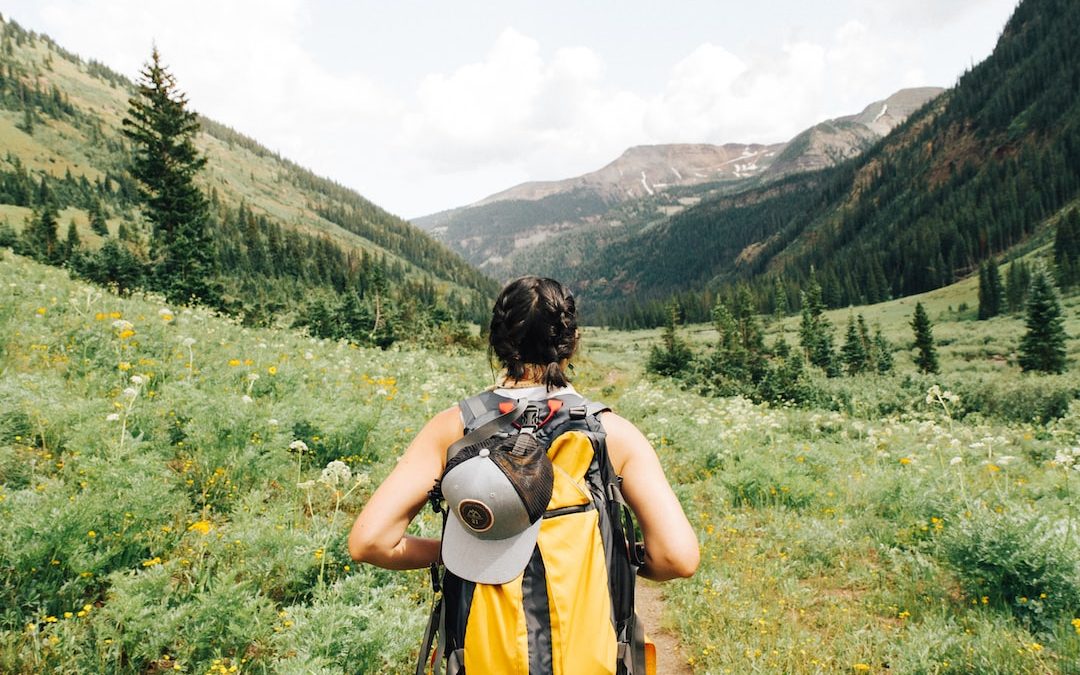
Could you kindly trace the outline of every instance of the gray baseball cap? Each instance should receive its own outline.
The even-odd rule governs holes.
[[[523,572],[531,557],[536,544],[544,512],[551,497],[553,478],[551,464],[543,448],[530,438],[533,447],[526,453],[512,453],[497,447],[475,447],[464,450],[449,463],[441,479],[441,489],[449,510],[442,538],[442,559],[447,569],[460,578],[484,584],[502,584],[511,581]]]

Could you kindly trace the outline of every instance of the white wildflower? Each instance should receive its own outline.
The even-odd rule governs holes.
[[[315,487],[316,482],[313,480],[309,480],[297,484],[297,487],[303,490],[309,490]]]
[[[129,398],[134,398],[138,395],[137,389],[130,387],[123,389],[123,395]]]
[[[112,327],[118,331],[132,330],[134,326],[131,322],[121,319],[117,319],[112,323]]]
[[[275,427],[279,425],[279,421],[275,418],[269,418],[267,422],[269,426]]]
[[[963,462],[963,458],[959,456],[954,456],[949,462],[951,466],[955,466],[960,464]]]
[[[307,445],[304,441],[300,440],[295,440],[288,445],[290,450],[301,453],[306,453],[310,450]]]
[[[304,356],[303,354],[304,359],[309,361],[314,359],[314,354],[310,351],[305,351]]]
[[[241,398],[242,402],[246,404],[250,404],[254,401],[253,400],[251,396],[244,394]]]
[[[119,421],[120,417],[121,416],[117,413],[111,413],[106,416],[106,421],[111,422]]]
[[[927,404],[931,404],[935,403],[942,393],[939,385],[935,384],[928,389],[925,401]]]
[[[196,342],[195,338],[187,337],[182,340],[183,346],[191,348]]]
[[[319,481],[331,487],[347,483],[352,480],[352,475],[351,470],[348,465],[339,460],[332,460],[323,470]]]
[[[253,382],[259,379],[260,376],[256,373],[250,373],[246,376],[248,380]]]
[[[141,385],[145,383],[145,378],[140,375],[133,375],[130,379],[131,383],[137,385]]]

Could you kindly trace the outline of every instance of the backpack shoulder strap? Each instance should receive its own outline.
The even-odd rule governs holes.
[[[524,412],[529,403],[528,399],[513,401],[514,407],[503,413],[498,404],[508,400],[489,392],[477,396],[458,403],[463,415],[463,422],[466,432],[463,437],[449,446],[446,452],[446,460],[448,461],[464,448],[486,439],[509,428],[512,422],[519,418]],[[492,417],[492,410],[486,407],[494,402],[494,417]]]

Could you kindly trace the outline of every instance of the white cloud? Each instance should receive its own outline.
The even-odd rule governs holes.
[[[690,29],[668,15],[634,36],[628,46],[576,31],[583,44],[561,44],[559,34],[523,21],[506,8],[485,27],[477,17],[496,10],[476,7],[443,18],[447,30],[425,34],[427,42],[410,43],[399,14],[387,14],[385,30],[401,35],[384,60],[347,60],[350,49],[338,49],[333,64],[319,48],[323,29],[313,16],[380,22],[389,8],[292,0],[109,0],[9,0],[19,10],[42,19],[33,28],[47,32],[63,46],[133,76],[146,59],[154,39],[195,109],[242,131],[282,154],[352,187],[388,209],[411,216],[469,202],[522,181],[564,178],[600,168],[633,144],[679,142],[778,142],[825,118],[849,114],[903,86],[952,84],[925,78],[939,69],[942,47],[962,43],[975,18],[994,25],[1002,10],[981,12],[986,0],[895,0],[827,6],[809,22],[756,26],[753,21],[721,27],[707,42],[690,43],[667,63],[645,63],[652,55],[645,34],[669,47]],[[480,56],[462,58],[463,44],[482,45],[491,44]],[[649,71],[649,78],[626,71],[628,61]],[[405,77],[401,60],[417,66]],[[995,7],[1013,0],[992,0]]]

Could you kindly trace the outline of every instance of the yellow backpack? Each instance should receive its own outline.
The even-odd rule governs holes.
[[[532,433],[544,448],[554,470],[551,498],[543,515],[535,547],[523,572],[506,584],[487,584],[468,581],[443,568],[432,566],[432,580],[436,598],[416,667],[417,675],[430,671],[440,675],[444,659],[448,675],[646,675],[654,669],[654,658],[647,658],[643,630],[633,608],[636,573],[643,560],[641,547],[635,544],[635,526],[609,458],[599,414],[609,408],[570,393],[539,401],[513,400],[489,392],[460,402],[466,436],[448,449],[448,461],[460,451],[498,436]],[[431,493],[433,506],[447,518],[447,509],[438,483]]]

